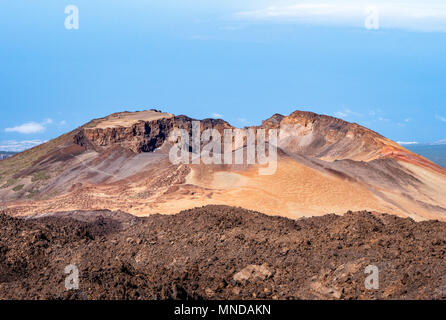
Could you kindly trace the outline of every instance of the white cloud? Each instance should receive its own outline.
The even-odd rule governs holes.
[[[214,118],[223,118],[223,115],[218,113],[211,113],[210,115]]]
[[[334,115],[339,118],[343,118],[348,116],[346,113],[339,111],[335,112],[334,111]]]
[[[4,141],[0,142],[0,151],[20,152],[38,145],[46,142],[47,141],[37,140],[26,140],[22,141],[10,140],[8,141]]]
[[[398,144],[403,145],[415,145],[420,143],[414,141],[413,142],[409,142],[397,141]]]
[[[39,123],[33,122],[29,122],[24,124],[10,128],[6,128],[4,132],[15,132],[23,134],[27,134],[38,133],[45,131],[45,126]]]
[[[275,5],[251,11],[238,12],[234,14],[234,18],[253,20],[268,20],[279,21],[284,20],[323,25],[338,25],[345,26],[364,27],[365,20],[368,14],[366,10],[372,4],[378,11],[379,15],[380,27],[385,28],[393,28],[411,30],[434,31],[446,31],[446,2],[442,0],[427,0],[420,2],[413,0],[376,0],[372,2],[364,0],[347,0],[334,3],[325,2],[320,0],[307,0],[304,2],[295,2],[285,5]]]
[[[239,26],[223,26],[219,28],[220,30],[227,31],[236,31],[241,29],[241,27]]]
[[[446,122],[446,117],[441,116],[437,115],[434,117],[438,120],[443,121],[441,122]]]
[[[335,117],[341,118],[345,118],[349,116],[354,116],[361,117],[362,115],[362,114],[355,112],[347,108],[345,108],[341,111],[338,111],[334,112]]]
[[[52,119],[49,118],[44,120],[44,121],[40,123],[34,122],[28,122],[21,125],[5,129],[5,132],[15,132],[23,134],[27,134],[40,133],[45,131],[46,130],[46,126],[53,123]]]
[[[436,145],[441,145],[446,144],[446,139],[442,139],[438,141],[432,144]]]
[[[59,122],[59,126],[64,126],[68,123],[64,120],[63,120]]]

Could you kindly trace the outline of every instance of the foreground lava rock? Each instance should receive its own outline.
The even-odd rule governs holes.
[[[137,218],[121,212],[100,211],[92,212],[77,212],[37,216],[23,220],[0,214],[0,299],[432,299],[446,299],[446,223],[435,221],[417,222],[388,215],[363,212],[347,213],[343,216],[331,215],[295,220],[269,216],[256,212],[224,206],[207,206],[181,212],[176,215],[154,215],[147,218]],[[79,290],[65,290],[65,266],[75,264],[79,270]],[[368,265],[376,265],[379,269],[379,290],[367,290],[363,282],[368,275],[363,272]]]

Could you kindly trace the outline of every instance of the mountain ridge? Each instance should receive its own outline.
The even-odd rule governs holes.
[[[340,213],[350,210],[366,210],[384,212],[420,219],[444,219],[446,212],[446,170],[375,132],[362,126],[333,117],[304,111],[296,111],[287,116],[275,114],[258,126],[246,127],[240,130],[259,129],[281,129],[278,145],[278,170],[273,176],[261,177],[256,173],[259,165],[236,165],[172,164],[167,157],[172,143],[167,137],[174,128],[184,129],[190,134],[193,119],[183,115],[177,116],[157,110],[139,112],[121,112],[93,120],[78,128],[53,140],[0,162],[0,198],[9,212],[16,215],[34,214],[43,211],[106,209],[121,210],[139,215],[145,215],[158,212],[172,213],[199,205],[214,204],[235,205],[272,214],[278,213],[288,217],[298,217],[334,212]],[[200,119],[201,129],[213,128],[219,131],[235,128],[223,119]]]

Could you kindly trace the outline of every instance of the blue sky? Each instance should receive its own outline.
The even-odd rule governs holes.
[[[288,1],[250,0],[188,1],[38,0],[2,0],[0,4],[0,150],[19,150],[56,137],[91,120],[114,112],[156,108],[168,112],[201,118],[221,116],[235,126],[254,125],[276,113],[288,114],[299,109],[335,116],[366,126],[396,141],[428,143],[446,139],[446,2],[429,0],[418,3],[410,0],[376,1]],[[79,10],[79,30],[67,30],[64,25],[66,5],[75,4]],[[364,27],[371,6],[379,18],[379,29],[370,30]]]

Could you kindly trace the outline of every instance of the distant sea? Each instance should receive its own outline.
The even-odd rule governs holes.
[[[0,151],[0,160],[2,160],[12,156],[15,154],[16,154],[16,152]]]
[[[418,144],[420,145],[405,145],[404,147],[424,157],[445,168],[446,168],[446,144],[438,145],[424,145]]]

